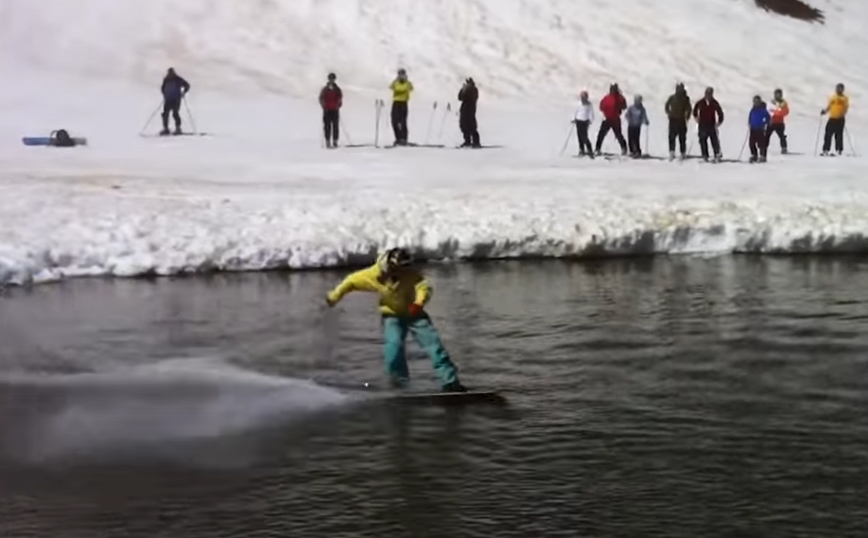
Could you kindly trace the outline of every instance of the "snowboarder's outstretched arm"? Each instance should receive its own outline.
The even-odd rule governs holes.
[[[335,288],[327,294],[327,303],[332,306],[337,303],[348,293],[354,291],[366,291],[373,292],[377,291],[373,284],[373,279],[377,277],[372,274],[372,268],[368,268],[350,274]]]

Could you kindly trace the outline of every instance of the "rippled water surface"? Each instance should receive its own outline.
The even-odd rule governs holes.
[[[341,277],[341,273],[254,274],[155,280],[85,280],[6,291],[0,302],[0,537],[231,537],[287,536],[468,537],[592,536],[597,537],[865,537],[868,514],[868,262],[857,259],[681,258],[593,263],[510,263],[430,268],[436,293],[430,311],[469,386],[502,390],[510,406],[442,407],[398,405],[375,399],[378,389],[348,392],[323,385],[356,388],[382,382],[379,325],[371,296],[353,295],[332,312],[322,306],[322,294]],[[415,389],[435,388],[428,360],[410,343]]]

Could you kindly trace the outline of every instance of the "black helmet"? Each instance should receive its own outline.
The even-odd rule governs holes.
[[[408,251],[402,248],[392,248],[385,253],[381,258],[380,263],[380,267],[385,273],[400,267],[405,267],[411,265],[413,261],[411,256]]]
[[[331,81],[336,79],[336,77],[335,73],[329,73],[327,78]]]

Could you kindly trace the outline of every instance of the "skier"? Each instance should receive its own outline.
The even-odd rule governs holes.
[[[409,372],[405,356],[405,341],[408,331],[429,355],[444,392],[467,392],[459,380],[457,370],[441,341],[438,333],[424,309],[432,294],[431,287],[425,278],[412,267],[413,261],[407,251],[401,248],[394,248],[381,255],[373,266],[351,274],[325,297],[330,308],[339,302],[349,291],[365,291],[378,293],[384,340],[384,355],[386,368],[393,387],[404,387],[409,380]]]
[[[642,158],[642,153],[640,145],[640,138],[641,130],[643,125],[649,125],[647,113],[643,103],[643,97],[637,94],[634,99],[634,104],[627,109],[626,116],[628,127],[628,144],[631,157],[638,158]]]
[[[766,162],[767,156],[768,138],[766,130],[770,124],[771,116],[766,105],[758,95],[753,97],[753,106],[749,113],[748,119],[749,131],[749,141],[751,156],[750,163],[762,162]]]
[[[328,81],[319,94],[319,101],[323,111],[323,122],[326,147],[330,148],[334,148],[338,147],[340,120],[340,110],[342,107],[342,89],[335,83],[336,75],[333,73],[328,73]]]
[[[189,83],[177,74],[173,68],[169,68],[161,86],[161,90],[164,102],[163,106],[162,119],[163,128],[159,135],[164,136],[171,134],[168,127],[168,119],[171,111],[175,124],[175,129],[174,134],[178,135],[182,134],[181,125],[180,108],[182,100],[189,91],[190,87]]]
[[[687,123],[690,118],[692,109],[692,105],[683,83],[677,83],[675,93],[669,97],[665,105],[665,111],[669,120],[668,138],[669,146],[670,160],[674,160],[675,156],[675,144],[676,138],[678,139],[681,159],[686,158],[686,145]]]
[[[776,133],[778,135],[781,147],[781,154],[787,154],[787,138],[785,132],[785,119],[789,112],[789,107],[787,102],[783,97],[782,89],[775,89],[771,109],[771,120],[767,129],[766,146],[768,149],[772,135]]]
[[[849,107],[849,99],[844,93],[844,84],[839,83],[836,86],[835,94],[830,98],[827,107],[821,111],[821,115],[829,114],[829,119],[826,125],[822,156],[828,156],[831,148],[831,143],[834,135],[837,154],[841,155],[843,151],[843,137],[845,126],[845,120]]]
[[[476,117],[476,110],[478,98],[478,90],[472,78],[467,78],[464,84],[458,94],[458,99],[461,101],[459,125],[463,135],[464,141],[461,147],[481,148]]]
[[[714,97],[714,91],[712,87],[706,88],[704,98],[695,104],[693,111],[693,115],[698,123],[698,135],[703,159],[707,162],[709,158],[708,147],[708,141],[711,140],[715,160],[719,162],[722,158],[718,133],[718,127],[724,122],[724,114],[718,102]]]
[[[391,113],[391,120],[395,138],[395,145],[407,145],[408,139],[407,119],[408,115],[408,102],[410,98],[410,94],[414,90],[412,82],[408,81],[405,68],[398,69],[397,78],[391,83],[390,88],[393,93],[393,99]]]
[[[609,93],[601,100],[599,108],[603,114],[604,119],[598,132],[595,151],[596,155],[601,155],[602,144],[610,129],[613,131],[618,142],[621,148],[622,155],[627,155],[627,145],[622,133],[621,114],[627,107],[626,101],[621,93],[617,83],[610,85]]]
[[[594,155],[593,149],[588,134],[590,125],[594,120],[594,111],[587,91],[580,91],[580,103],[575,113],[573,122],[576,126],[579,148],[579,156],[587,155],[593,159]]]

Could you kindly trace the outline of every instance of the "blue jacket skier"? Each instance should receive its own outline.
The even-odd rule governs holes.
[[[640,138],[641,130],[643,125],[649,125],[647,113],[643,103],[643,97],[637,94],[634,99],[634,104],[629,107],[626,112],[626,117],[628,125],[628,144],[631,157],[638,158],[642,156],[642,151],[640,145]]]
[[[351,274],[325,297],[329,307],[336,305],[350,291],[365,291],[378,293],[384,340],[384,355],[386,368],[394,387],[404,387],[409,380],[409,371],[405,356],[405,341],[408,331],[429,355],[444,392],[467,392],[459,381],[457,369],[441,342],[439,334],[424,309],[432,294],[431,286],[421,273],[414,268],[412,259],[406,249],[394,248],[381,255],[373,266]]]
[[[753,97],[753,106],[750,111],[748,117],[750,149],[751,155],[750,162],[765,162],[767,157],[768,139],[766,131],[771,121],[771,116],[768,111],[767,106],[758,95]]]
[[[163,129],[160,134],[164,136],[169,134],[168,123],[169,114],[172,113],[175,124],[175,134],[182,134],[181,125],[180,108],[182,100],[186,94],[190,89],[190,84],[184,79],[177,74],[173,68],[169,68],[161,86],[161,90],[164,102],[162,116]]]

